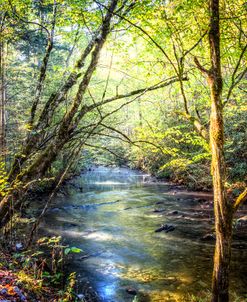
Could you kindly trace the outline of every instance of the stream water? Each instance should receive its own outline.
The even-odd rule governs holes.
[[[88,280],[100,297],[101,301],[114,302],[126,302],[133,301],[135,292],[143,293],[147,301],[186,301],[186,296],[209,290],[212,266],[213,242],[201,239],[206,234],[212,232],[213,226],[210,194],[189,193],[185,191],[175,190],[171,184],[152,182],[149,176],[129,169],[98,167],[75,178],[66,185],[67,195],[59,194],[42,224],[42,229],[52,235],[61,235],[69,245],[81,248],[83,252],[74,255],[71,261],[70,270],[77,272],[81,280]],[[243,298],[247,291],[246,273],[247,269],[246,260],[247,252],[244,248],[233,249],[231,289]],[[176,227],[172,232],[154,232],[162,224],[167,224]]]

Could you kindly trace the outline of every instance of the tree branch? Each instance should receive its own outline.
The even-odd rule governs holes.
[[[206,76],[207,76],[207,77],[211,75],[211,71],[209,70],[208,70],[202,66],[197,58],[198,57],[194,57],[194,61],[198,69]]]
[[[191,115],[184,112],[175,112],[178,114],[182,116],[188,120],[194,127],[196,131],[205,141],[209,142],[209,135],[208,131],[205,127],[200,121],[200,120],[195,117],[191,116]]]
[[[226,100],[223,105],[225,105],[230,99],[230,95],[231,97],[232,92],[235,87],[242,79],[246,73],[247,72],[247,68],[245,68],[243,72],[239,75],[236,77],[235,77],[240,65],[242,59],[247,49],[247,43],[242,50],[242,51],[239,57],[238,61],[232,74],[231,81],[231,85],[230,85],[226,99]]]
[[[54,0],[53,12],[53,16],[51,24],[52,24],[52,28],[50,33],[48,37],[45,55],[43,59],[42,64],[40,69],[40,73],[38,81],[35,92],[35,96],[34,101],[32,105],[31,110],[30,124],[32,125],[34,121],[35,116],[38,104],[39,104],[42,91],[44,82],[45,81],[47,68],[51,52],[53,48],[54,40],[54,35],[56,20],[57,9],[57,5],[56,0]]]
[[[233,206],[234,212],[236,212],[239,207],[247,200],[247,188],[245,188],[245,189],[238,197],[235,202]]]
[[[117,95],[111,98],[109,98],[97,103],[90,106],[88,106],[88,110],[91,110],[97,107],[104,105],[113,101],[117,100],[134,96],[134,95],[143,94],[147,92],[163,88],[172,84],[176,82],[180,81],[179,78],[175,77],[171,77],[173,78],[167,79],[162,83],[162,82],[149,87],[144,88],[132,91],[128,93],[124,94]],[[185,77],[181,80],[186,81],[189,79],[186,77]]]
[[[47,34],[49,38],[50,34],[50,33],[48,29],[43,25],[37,22],[33,21],[28,21],[20,17],[16,12],[16,10],[11,1],[12,0],[8,0],[8,2],[11,8],[13,15],[22,22],[28,24],[32,24],[38,26],[43,29]]]

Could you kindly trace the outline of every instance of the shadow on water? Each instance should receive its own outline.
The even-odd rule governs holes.
[[[76,271],[82,281],[88,280],[97,291],[102,301],[113,302],[126,302],[133,301],[136,292],[144,294],[138,301],[185,301],[181,297],[188,293],[197,294],[200,290],[209,290],[212,266],[213,242],[199,240],[206,234],[213,231],[212,211],[209,205],[210,195],[201,196],[190,194],[186,192],[170,192],[171,186],[167,184],[161,184],[150,181],[150,177],[139,172],[127,169],[99,167],[76,178],[66,185],[67,194],[58,196],[54,204],[43,222],[42,230],[50,234],[63,236],[68,244],[82,248],[84,253],[73,256],[70,265],[70,271]],[[240,277],[246,273],[246,250],[233,250],[233,267],[239,266],[232,274],[232,289],[242,294],[247,285],[245,279]],[[162,224],[174,225],[175,229],[170,232],[153,232]]]

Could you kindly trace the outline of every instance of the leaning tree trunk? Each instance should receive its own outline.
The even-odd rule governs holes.
[[[44,150],[39,152],[36,157],[32,160],[30,164],[17,175],[12,183],[14,188],[11,192],[0,201],[0,228],[4,226],[9,220],[13,214],[9,209],[10,200],[13,200],[13,209],[18,209],[20,203],[20,199],[19,197],[33,181],[44,176],[61,151],[64,146],[73,136],[73,132],[82,118],[89,111],[85,105],[80,110],[81,103],[98,63],[99,57],[107,37],[111,30],[111,20],[113,16],[119,0],[111,0],[111,2],[101,27],[101,31],[94,45],[94,48],[91,55],[91,59],[79,85],[77,92],[71,107],[61,120],[57,132],[54,137]]]
[[[209,36],[211,61],[211,70],[209,71],[208,78],[211,94],[211,105],[210,128],[210,141],[212,156],[212,167],[211,165],[213,179],[214,197],[215,224],[216,236],[216,240],[213,275],[212,282],[212,302],[229,302],[229,270],[231,254],[232,226],[232,216],[233,208],[226,195],[225,184],[226,174],[224,152],[224,128],[223,117],[222,94],[222,77],[221,70],[220,47],[220,36],[219,13],[219,0],[210,0],[210,10],[211,16]]]

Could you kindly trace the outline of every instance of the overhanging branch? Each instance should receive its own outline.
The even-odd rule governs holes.
[[[235,202],[233,206],[235,213],[237,210],[241,205],[242,204],[247,200],[247,188],[245,188],[245,189],[238,197]]]
[[[87,107],[88,109],[88,111],[93,110],[93,109],[111,102],[117,100],[126,98],[131,97],[136,95],[141,94],[163,88],[172,84],[176,82],[180,81],[180,79],[176,77],[172,77],[172,78],[166,80],[162,82],[149,87],[144,88],[132,91],[128,93],[124,94],[117,95],[113,97],[109,98],[97,103]],[[183,77],[182,79],[183,81],[187,81],[188,79],[187,77]]]

